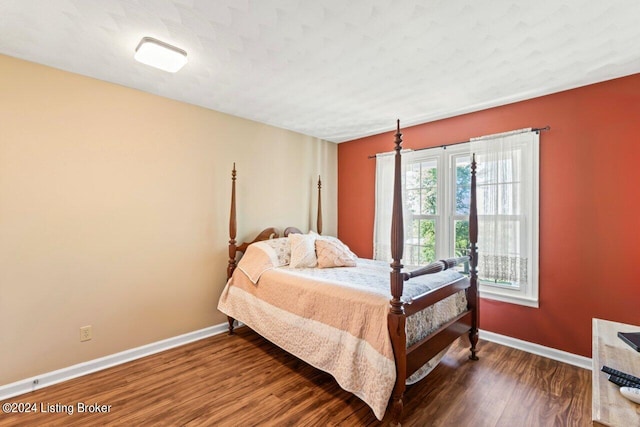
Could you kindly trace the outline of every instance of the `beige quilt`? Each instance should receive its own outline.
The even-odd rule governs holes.
[[[244,323],[261,335],[280,347],[315,367],[331,374],[342,388],[356,395],[369,405],[378,419],[383,418],[395,381],[395,368],[392,348],[387,326],[389,299],[389,267],[387,263],[358,259],[356,267],[322,269],[314,268],[295,269],[279,265],[278,257],[269,245],[253,244],[248,249],[222,293],[218,307],[220,311]],[[408,346],[420,339],[452,317],[466,309],[465,292],[461,292],[407,319]],[[460,275],[452,270],[411,280],[405,283],[405,300],[458,279]],[[438,361],[432,361],[406,382],[412,383],[428,373]]]

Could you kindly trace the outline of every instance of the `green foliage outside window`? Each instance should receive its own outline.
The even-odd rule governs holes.
[[[425,215],[437,215],[438,211],[437,189],[438,177],[435,165],[431,166],[423,162],[419,167],[413,167],[413,176],[411,181],[419,187],[407,188],[408,202],[414,216],[413,229],[411,233],[413,237],[409,243],[408,259],[415,264],[427,264],[436,260],[436,222],[432,219],[425,219]],[[457,162],[456,168],[455,209],[456,215],[468,215],[470,198],[470,167],[468,161]],[[469,228],[468,219],[454,221],[455,231],[455,256],[466,256],[469,243]],[[419,170],[420,180],[415,179]]]
[[[468,215],[470,207],[470,184],[471,176],[470,165],[466,162],[463,164],[457,164],[456,171],[456,214],[461,215]],[[455,226],[455,256],[463,256],[467,254],[467,249],[469,246],[469,224],[467,219],[463,221],[456,221]]]

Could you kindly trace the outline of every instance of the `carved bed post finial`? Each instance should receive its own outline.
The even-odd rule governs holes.
[[[477,166],[474,152],[472,155],[471,168],[471,195],[470,202],[469,233],[470,245],[469,250],[470,286],[467,291],[468,308],[473,310],[472,325],[469,335],[471,347],[471,355],[468,357],[473,360],[478,360],[476,347],[478,340],[479,319],[478,278],[478,248],[477,244],[478,238],[478,221],[477,210],[476,181],[476,172]]]
[[[317,219],[317,232],[318,234],[322,234],[322,218],[321,197],[321,186],[322,188],[321,178],[319,174],[318,181],[318,198]]]

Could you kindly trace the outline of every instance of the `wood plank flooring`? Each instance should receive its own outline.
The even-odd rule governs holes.
[[[56,426],[118,425],[250,426],[385,426],[389,420],[377,421],[369,408],[357,397],[340,389],[332,377],[291,356],[247,328],[239,328],[235,336],[219,335],[1,402],[24,402],[55,406],[64,410],[60,413],[0,414],[0,425],[21,426],[45,425]],[[457,341],[437,368],[421,383],[409,387],[405,397],[404,426],[536,426],[591,426],[591,375],[589,371],[485,341],[479,343],[479,362],[468,361],[467,341],[463,339]],[[107,413],[77,413],[78,402],[89,404],[112,405]],[[73,409],[71,416],[63,409],[68,407]]]

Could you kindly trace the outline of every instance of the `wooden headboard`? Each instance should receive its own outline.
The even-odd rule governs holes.
[[[243,243],[238,246],[236,241],[237,231],[236,208],[236,181],[237,173],[234,161],[232,172],[232,183],[229,234],[230,238],[228,247],[229,253],[229,258],[227,272],[227,278],[230,278],[237,265],[237,252],[244,253],[249,245],[255,242],[281,237],[275,227],[268,227],[261,231],[252,241]],[[321,187],[321,180],[319,175],[318,182],[318,204],[316,230],[318,234],[322,233]],[[303,234],[302,230],[291,226],[284,229],[283,236],[286,237],[290,234]]]

